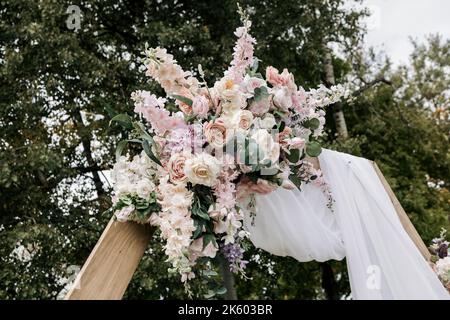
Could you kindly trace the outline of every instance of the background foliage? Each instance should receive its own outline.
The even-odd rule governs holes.
[[[209,80],[220,77],[230,60],[234,38],[233,31],[239,24],[235,1],[159,1],[141,0],[97,1],[7,0],[0,3],[0,299],[53,299],[62,295],[61,290],[76,268],[70,266],[82,266],[110,217],[101,214],[109,205],[109,186],[102,173],[113,165],[114,150],[119,129],[108,124],[113,114],[132,110],[129,93],[144,86],[158,93],[160,89],[145,79],[138,60],[145,44],[166,47],[186,70],[193,69],[201,62]],[[343,10],[343,0],[247,0],[240,3],[250,10],[253,26],[252,33],[258,41],[256,53],[264,66],[288,67],[298,83],[308,88],[324,82],[323,67],[324,43],[333,42],[344,53],[332,58],[337,82],[350,81],[357,92],[355,99],[343,106],[350,137],[346,140],[336,139],[332,117],[328,123],[328,134],[324,141],[331,148],[363,156],[377,161],[424,240],[428,242],[437,235],[441,226],[448,227],[450,168],[449,133],[450,41],[431,35],[426,44],[416,43],[409,66],[393,67],[387,58],[359,48],[365,32],[360,20],[367,14],[362,10]],[[315,299],[348,297],[350,291],[344,262],[299,263],[290,258],[281,258],[250,248],[255,257],[248,266],[248,275],[252,280],[236,279],[239,298]],[[128,299],[184,298],[184,293],[177,276],[168,275],[160,242],[155,238],[126,293]],[[66,27],[67,6],[77,4],[82,10],[81,29],[76,32]],[[202,283],[196,283],[197,293],[202,294]],[[388,84],[376,80],[389,78]]]

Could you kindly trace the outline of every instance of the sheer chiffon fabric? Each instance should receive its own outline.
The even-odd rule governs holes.
[[[312,185],[305,185],[301,191],[278,189],[267,196],[257,196],[257,211],[255,217],[245,217],[245,224],[251,235],[250,237],[255,246],[279,256],[290,256],[302,262],[311,261],[341,260],[346,258],[353,299],[450,299],[449,295],[427,262],[422,256],[402,226],[393,206],[371,163],[365,159],[329,150],[323,150],[319,160],[324,175],[331,189],[334,199],[333,212],[326,206],[327,200],[320,189]]]

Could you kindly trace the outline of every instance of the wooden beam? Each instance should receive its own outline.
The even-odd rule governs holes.
[[[131,222],[121,222],[115,221],[113,217],[108,224],[93,250],[86,261],[76,279],[74,284],[66,296],[64,300],[118,300],[122,298],[129,283],[149,243],[152,233],[152,229],[148,226],[143,225]]]
[[[431,257],[430,252],[417,231],[404,210],[392,189],[385,178],[378,166],[375,162],[372,162],[375,170],[382,183],[392,202],[402,224],[404,228],[423,256],[428,262]]]

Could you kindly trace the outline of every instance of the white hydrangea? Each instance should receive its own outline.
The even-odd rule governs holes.
[[[435,265],[438,276],[445,282],[450,282],[450,257],[445,257],[445,258],[438,260]]]
[[[135,194],[144,199],[148,199],[150,195],[156,188],[154,181],[155,181],[155,175],[157,171],[156,164],[143,153],[136,155],[131,161],[125,156],[120,157],[114,166],[112,173],[112,178],[114,182],[114,188],[115,198],[118,199],[122,196],[128,194]]]

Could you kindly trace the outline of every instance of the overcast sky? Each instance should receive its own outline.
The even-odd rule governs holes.
[[[440,33],[446,38],[450,38],[450,0],[364,0],[363,4],[371,10],[372,14],[368,21],[369,32],[365,39],[366,45],[373,46],[380,50],[384,50],[392,60],[396,64],[408,61],[408,57],[412,50],[409,40],[410,36],[419,39],[424,39],[425,35],[432,33]]]

